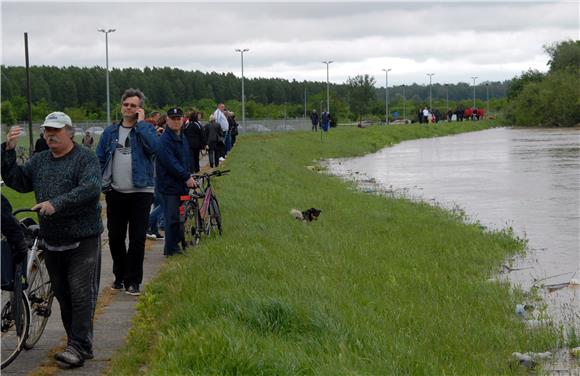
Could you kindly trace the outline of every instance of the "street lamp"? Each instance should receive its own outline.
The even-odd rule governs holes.
[[[487,101],[486,108],[487,106],[486,111],[488,114],[489,117],[489,110],[490,112],[489,103],[489,82],[486,82],[486,103]]]
[[[429,111],[432,111],[432,76],[436,75],[434,74],[436,73],[427,73],[427,76],[428,74],[430,80],[429,83]]]
[[[245,126],[245,104],[244,83],[244,69],[243,56],[244,52],[248,52],[250,50],[248,49],[236,49],[235,52],[240,52],[241,56],[241,71],[242,95],[241,93],[242,99],[242,126],[246,127]]]
[[[473,108],[475,108],[475,82],[478,77],[477,76],[473,76],[471,77],[473,80]]]
[[[387,69],[382,69],[386,74],[386,94],[385,98],[386,108],[386,124],[389,125],[389,116],[388,97],[388,72],[392,70],[389,68]]]
[[[321,62],[327,65],[327,106],[326,110],[328,114],[329,112],[329,65],[334,62],[331,60]]]
[[[404,112],[403,117],[405,120],[405,124],[406,122],[406,103],[405,88],[405,84],[402,85],[403,93],[403,107]]]
[[[109,71],[108,48],[108,34],[116,31],[116,29],[110,29],[106,30],[101,28],[96,30],[105,34],[106,48],[106,93],[107,121],[107,125],[111,125],[110,108],[110,100],[109,77]]]
[[[449,110],[449,105],[448,90],[448,86],[450,86],[446,83],[445,85],[446,89],[446,106],[448,112]]]

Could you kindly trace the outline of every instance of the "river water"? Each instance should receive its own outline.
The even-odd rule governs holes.
[[[566,285],[573,278],[580,279],[580,129],[526,129],[496,128],[482,131],[444,137],[408,141],[359,158],[330,160],[327,166],[333,174],[356,180],[367,190],[378,190],[399,196],[433,202],[449,209],[462,208],[470,219],[492,229],[512,228],[516,235],[529,240],[526,255],[506,261],[505,275],[515,284],[527,291],[534,285],[541,287],[540,291],[548,305],[548,311],[554,319],[580,326],[580,285]]]

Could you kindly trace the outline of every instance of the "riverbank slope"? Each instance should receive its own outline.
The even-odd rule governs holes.
[[[508,285],[488,281],[507,256],[523,249],[523,244],[504,233],[485,233],[478,225],[467,225],[451,213],[424,204],[361,193],[342,180],[307,168],[320,159],[361,155],[404,140],[458,133],[487,128],[484,122],[429,126],[400,126],[332,129],[328,134],[301,132],[242,136],[223,167],[233,170],[230,176],[214,179],[223,214],[224,237],[205,240],[185,255],[172,258],[142,296],[127,347],[113,359],[111,374],[430,374],[516,374],[523,371],[510,362],[512,352],[545,351],[554,347],[555,333],[542,329],[531,332],[514,316],[516,298]],[[288,213],[292,207],[302,210],[312,207],[323,209],[319,220],[310,224],[297,221]]]

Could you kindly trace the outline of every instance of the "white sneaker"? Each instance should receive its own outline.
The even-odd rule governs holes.
[[[220,157],[219,160],[220,161],[225,161],[225,158],[224,157]]]

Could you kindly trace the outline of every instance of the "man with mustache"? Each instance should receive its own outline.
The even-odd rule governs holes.
[[[53,112],[47,116],[42,126],[49,149],[35,154],[21,166],[16,163],[15,147],[22,132],[20,127],[12,127],[2,145],[2,177],[7,186],[24,193],[34,191],[37,203],[33,208],[39,212],[40,235],[45,241],[45,260],[54,292],[60,306],[62,320],[67,336],[67,346],[64,351],[54,354],[57,360],[71,366],[83,366],[85,359],[93,359],[93,320],[98,292],[101,262],[100,235],[103,230],[100,213],[101,209],[99,201],[101,185],[99,163],[94,153],[73,141],[74,131],[70,117],[62,112]]]
[[[139,89],[127,89],[122,96],[121,101],[122,120],[117,124],[113,124],[106,128],[101,136],[96,151],[101,166],[103,186],[107,205],[107,225],[110,249],[113,260],[113,272],[115,279],[111,287],[114,291],[124,289],[127,294],[135,296],[140,295],[140,287],[143,277],[144,250],[150,210],[154,192],[154,158],[158,145],[158,138],[154,126],[145,120],[143,105],[145,96]],[[129,247],[126,247],[127,228],[129,233]]]

